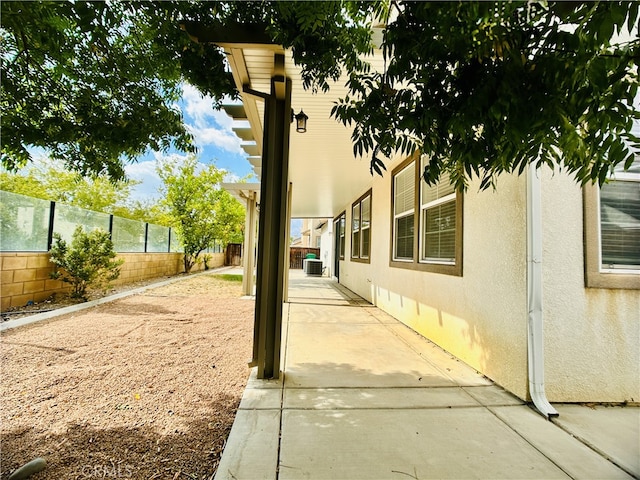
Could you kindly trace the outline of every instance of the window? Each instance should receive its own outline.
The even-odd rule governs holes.
[[[358,261],[364,261],[368,262],[370,257],[371,225],[371,189],[352,205],[352,239],[351,258]]]
[[[451,185],[448,173],[443,173],[436,185],[428,185],[425,181],[420,181],[421,198],[420,202],[421,216],[420,261],[424,263],[436,263],[454,265],[456,256],[456,194],[454,185]],[[428,163],[428,157],[422,155],[421,160],[421,171]]]
[[[588,185],[584,190],[585,222],[585,260],[586,282],[587,287],[606,288],[640,288],[640,156],[637,156],[630,169],[626,172],[619,168],[607,183],[600,187]]]
[[[393,213],[394,217],[393,230],[393,260],[398,261],[412,261],[414,257],[414,222],[415,200],[415,161],[412,161],[393,176]]]
[[[360,254],[360,204],[358,203],[352,207],[352,250],[351,254],[352,258],[359,258]]]
[[[421,174],[430,159],[424,155],[419,157],[413,156],[393,171],[392,240],[391,266],[421,270],[438,273],[462,276],[462,194],[456,192],[447,174],[443,173],[436,185],[427,185]]]
[[[361,202],[361,258],[370,258],[371,231],[371,194],[369,193]]]
[[[339,217],[337,221],[337,234],[339,245],[339,258],[344,260],[345,254],[345,226],[346,220],[344,211]]]

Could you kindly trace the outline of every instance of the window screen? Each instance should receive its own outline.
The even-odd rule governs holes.
[[[358,203],[352,207],[352,257],[356,257],[356,258],[360,256],[360,204]]]
[[[454,264],[456,251],[456,197],[455,188],[450,182],[450,176],[444,172],[436,184],[430,186],[423,181],[421,183],[421,234],[420,262]],[[423,169],[428,161],[428,157],[423,156],[421,160]]]
[[[361,258],[369,258],[370,254],[370,242],[371,220],[371,196],[367,195],[361,202],[361,250],[360,254]]]
[[[612,269],[627,269],[640,270],[640,159],[637,159],[627,172],[616,172],[614,179],[600,188],[600,206],[601,268],[605,270]]]
[[[394,259],[399,260],[413,260],[414,228],[415,192],[415,162],[412,162],[394,177]]]

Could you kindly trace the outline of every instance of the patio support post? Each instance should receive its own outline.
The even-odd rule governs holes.
[[[280,351],[284,288],[287,221],[289,140],[291,116],[291,80],[280,75],[275,75],[271,81],[271,94],[265,97],[265,114],[263,144],[262,173],[259,220],[256,298],[253,363],[258,364],[257,377],[261,379],[278,378],[280,367]],[[276,55],[275,63],[284,61]]]
[[[285,263],[284,286],[284,294],[283,299],[284,303],[289,302],[288,294],[289,282],[290,256],[291,254],[290,250],[291,226],[291,213],[292,193],[293,185],[289,181],[289,185],[287,199],[287,219],[285,241],[286,248],[285,253]]]
[[[256,236],[256,192],[249,192],[246,201],[245,233],[244,237],[243,268],[243,294],[248,296],[253,295],[254,283],[255,256]]]

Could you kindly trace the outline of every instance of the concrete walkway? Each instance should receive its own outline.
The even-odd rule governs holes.
[[[253,371],[215,478],[240,480],[255,479],[413,479],[446,478],[614,479],[640,477],[640,409],[555,405],[561,414],[554,424],[546,420],[527,405],[408,328],[329,279],[303,276],[297,271],[290,276],[290,303],[285,307],[283,377],[276,381],[257,380]]]

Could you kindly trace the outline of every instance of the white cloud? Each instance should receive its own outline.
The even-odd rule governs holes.
[[[241,146],[242,141],[236,136],[232,129],[235,124],[232,118],[227,115],[223,110],[214,110],[212,106],[212,99],[209,97],[203,97],[196,88],[186,83],[183,87],[183,100],[184,104],[183,109],[185,115],[186,123],[190,131],[194,136],[196,144],[200,147],[212,145],[233,153],[243,153]]]
[[[125,170],[128,177],[141,182],[132,189],[132,198],[136,200],[142,200],[152,198],[157,198],[159,194],[158,191],[161,184],[161,181],[156,171],[156,160],[147,160],[139,162],[125,165]]]
[[[244,154],[245,153],[241,146],[241,141],[234,133],[225,131],[211,127],[198,128],[187,124],[187,128],[194,137],[197,146],[202,147],[209,145],[215,146],[232,153]]]

